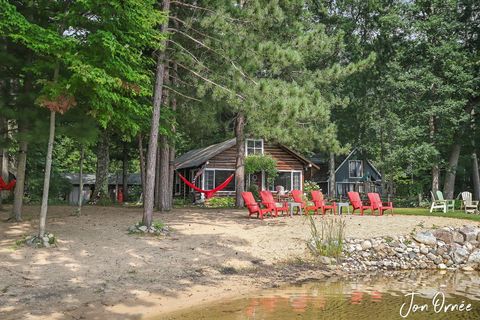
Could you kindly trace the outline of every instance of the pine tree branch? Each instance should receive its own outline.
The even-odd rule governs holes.
[[[164,84],[164,87],[173,92],[179,95],[188,99],[194,100],[195,101],[200,102],[202,101],[198,99],[181,93],[175,90],[171,87],[167,85]]]
[[[168,28],[169,32],[170,31],[176,32],[190,39],[196,43],[211,51],[215,53],[226,60],[231,63],[234,68],[246,79],[251,81],[252,82],[257,86],[257,82],[253,80],[253,79],[249,77],[229,58],[225,56],[213,49],[208,46],[199,40],[178,29],[172,28]]]
[[[205,11],[213,14],[217,14],[217,12],[213,10],[207,8],[181,2],[177,1],[171,1],[171,4],[176,4],[194,9],[197,9]],[[244,20],[228,17],[226,17],[226,19],[232,21],[236,21],[244,23],[248,23],[249,22]]]
[[[233,94],[238,97],[242,100],[245,101],[246,99],[242,96],[226,87],[219,84],[203,76],[197,72],[188,68],[182,64],[181,64],[177,62],[177,65],[188,71],[192,73],[201,79],[222,89],[228,92]]]

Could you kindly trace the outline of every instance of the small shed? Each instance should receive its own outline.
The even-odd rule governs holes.
[[[70,192],[67,197],[69,204],[73,205],[77,204],[80,190],[80,182],[78,173],[67,173],[63,175],[73,186]],[[96,175],[91,173],[86,173],[82,175],[83,185],[83,199],[84,203],[89,201],[95,185],[96,179]],[[116,187],[123,185],[123,176],[120,174],[115,174],[113,173],[108,175],[108,187],[110,196],[114,199]],[[141,178],[139,173],[132,173],[128,175],[128,186],[141,186]]]

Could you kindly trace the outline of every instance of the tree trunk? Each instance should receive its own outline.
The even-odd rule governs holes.
[[[145,195],[145,184],[146,180],[145,175],[145,163],[142,137],[141,132],[138,136],[138,144],[140,163],[140,174],[142,190],[142,197],[146,196]]]
[[[144,212],[142,221],[149,229],[152,223],[153,217],[155,173],[155,168],[158,143],[159,124],[160,112],[162,101],[163,86],[165,67],[165,47],[158,55],[154,90],[152,118],[147,157],[146,170],[146,181],[144,203]],[[168,13],[170,8],[170,0],[164,0],[163,3],[162,11]],[[168,19],[166,19],[161,28],[162,33],[167,30],[168,24]]]
[[[473,196],[474,200],[480,200],[480,175],[479,170],[478,159],[476,150],[475,148],[472,154],[472,165],[473,177],[472,175],[473,181],[473,190],[474,188]]]
[[[439,190],[440,171],[438,163],[438,159],[434,158],[431,172],[432,178],[432,192],[434,193]],[[436,129],[435,120],[435,116],[431,116],[429,120],[429,131],[430,141],[434,146],[435,144],[435,135]]]
[[[154,197],[154,207],[157,211],[159,210],[160,202],[160,149],[158,146],[157,151],[155,169],[155,178]]]
[[[169,151],[169,178],[168,187],[169,197],[168,195],[169,206],[172,210],[173,206],[174,187],[175,175],[175,167],[174,163],[175,159],[175,143],[171,141]],[[175,87],[176,83],[176,79],[178,75],[177,72],[177,64],[173,61],[172,70],[173,68],[172,77],[172,83]],[[171,97],[171,108],[174,115],[175,115],[177,108],[177,100],[174,94]],[[174,124],[172,126],[172,133],[175,137],[176,129]]]
[[[169,207],[169,197],[170,193],[168,189],[169,185],[169,173],[170,169],[169,164],[169,158],[170,154],[168,137],[164,134],[160,135],[159,148],[159,166],[160,164],[159,173],[159,190],[158,188],[159,195],[158,210],[162,212],[168,211],[172,208]],[[163,98],[163,103],[164,107],[168,108],[169,100],[169,90],[163,90],[164,97]],[[168,84],[169,80],[169,72],[167,68],[164,73],[164,83]]]
[[[79,169],[79,193],[78,202],[77,215],[81,215],[81,211],[83,203],[83,186],[84,188],[83,179],[83,167],[85,148],[83,144],[81,146],[80,156]]]
[[[97,147],[97,155],[96,178],[94,190],[94,200],[105,199],[109,199],[108,190],[108,179],[109,157],[109,135],[107,130],[103,130],[101,134],[100,140]]]
[[[336,189],[335,170],[335,156],[333,152],[330,152],[329,159],[329,195],[331,198],[335,198],[336,196]]]
[[[16,184],[14,190],[14,200],[12,213],[10,219],[14,219],[17,221],[22,221],[22,213],[23,201],[25,182],[25,176],[27,157],[27,151],[28,143],[25,136],[26,130],[20,121],[18,125],[19,139],[19,151],[17,159],[17,165]]]
[[[439,190],[440,171],[438,164],[434,164],[432,167],[431,173],[432,177],[432,190],[434,193]]]
[[[445,199],[454,199],[454,190],[456,174],[460,152],[461,146],[459,142],[455,141],[452,147],[451,154],[450,152],[449,162],[445,177],[444,189],[443,191]]]
[[[122,169],[122,177],[123,187],[122,185],[123,193],[123,201],[126,202],[128,201],[128,146],[126,142],[124,144],[123,154]]]
[[[236,207],[241,208],[245,205],[241,194],[244,190],[245,168],[244,164],[245,160],[245,135],[244,131],[245,123],[245,116],[242,112],[238,112],[235,124],[236,148],[236,165],[235,176],[236,198]]]
[[[50,128],[48,144],[46,159],[45,168],[45,172],[43,188],[42,200],[40,214],[39,232],[38,236],[41,238],[44,236],[45,232],[46,221],[48,206],[49,190],[51,170],[52,160],[53,147],[55,131],[55,120],[56,112],[51,110],[50,115]]]

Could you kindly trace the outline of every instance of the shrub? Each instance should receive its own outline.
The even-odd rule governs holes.
[[[252,174],[258,172],[265,172],[267,177],[268,183],[273,183],[278,174],[277,166],[277,162],[272,156],[268,155],[250,155],[245,158],[245,174]]]
[[[206,207],[215,208],[231,208],[235,207],[235,198],[231,197],[215,197],[207,200],[206,199],[205,205]]]
[[[260,193],[258,185],[254,184],[251,184],[247,189],[247,191],[251,192],[256,200],[259,200],[260,198]]]

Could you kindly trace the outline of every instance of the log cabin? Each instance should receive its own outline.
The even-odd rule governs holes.
[[[176,171],[184,176],[190,181],[195,181],[195,185],[204,190],[209,190],[213,189],[222,183],[231,175],[235,173],[236,159],[236,139],[234,138],[229,140],[202,148],[189,151],[175,159],[175,165]],[[254,154],[271,155],[277,162],[278,175],[273,184],[268,184],[264,171],[246,175],[245,179],[246,187],[252,184],[256,184],[260,190],[268,189],[272,191],[276,191],[276,186],[283,186],[286,191],[297,189],[303,190],[303,185],[305,178],[312,175],[312,170],[319,170],[318,166],[298,153],[287,147],[281,144],[266,141],[262,139],[246,139],[246,144],[245,148],[246,156]],[[191,194],[193,190],[189,187],[175,174],[174,183],[174,196],[185,196]],[[235,180],[233,179],[225,188],[217,193],[216,196],[235,196]],[[194,178],[201,169],[201,173],[197,179]]]

